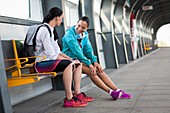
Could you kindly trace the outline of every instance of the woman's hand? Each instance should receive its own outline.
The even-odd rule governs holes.
[[[73,59],[72,58],[68,56],[68,57],[65,58],[73,62]]]
[[[96,75],[96,67],[94,67],[91,63],[89,67],[90,67],[90,74],[94,76]]]
[[[97,71],[97,72],[102,73],[103,71],[103,70],[101,66],[101,65],[96,62],[94,62],[94,67],[96,67]]]
[[[80,61],[76,59],[77,60],[74,60],[75,65],[76,64],[80,64]]]
[[[67,59],[59,54],[57,58],[57,60],[60,60]]]
[[[65,54],[63,53],[58,54],[61,56],[65,59],[67,59],[73,62],[73,59]]]

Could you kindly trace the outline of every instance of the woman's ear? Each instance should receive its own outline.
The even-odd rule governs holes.
[[[58,21],[58,17],[59,19],[58,15],[56,18],[55,16],[55,20]]]

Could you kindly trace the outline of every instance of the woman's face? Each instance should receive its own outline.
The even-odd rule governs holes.
[[[56,25],[59,26],[61,26],[59,25],[63,22],[64,14],[62,12],[62,15],[58,17],[56,17]]]
[[[83,21],[82,20],[78,21],[78,22],[76,26],[76,31],[78,34],[82,34],[83,32],[87,30],[88,26],[89,25],[85,22],[87,21]]]

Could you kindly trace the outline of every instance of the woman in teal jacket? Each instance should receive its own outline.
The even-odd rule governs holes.
[[[80,18],[76,25],[67,30],[66,33],[62,39],[62,42],[63,50],[62,50],[64,53],[72,58],[76,58],[77,59],[83,63],[82,70],[83,72],[87,74],[94,83],[95,84],[100,88],[109,93],[111,97],[115,100],[119,99],[117,98],[127,99],[132,98],[132,95],[127,93],[122,90],[117,88],[117,87],[111,80],[103,70],[100,64],[98,63],[97,62],[97,57],[94,55],[93,50],[93,49],[89,40],[88,32],[86,31],[89,26],[89,24],[90,22],[88,17],[85,16]]]

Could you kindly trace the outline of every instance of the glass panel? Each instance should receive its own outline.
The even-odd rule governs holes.
[[[117,33],[121,33],[122,29],[121,31],[121,25],[116,17],[117,16],[112,17],[114,18],[115,31]]]
[[[102,38],[100,34],[97,34],[97,39],[99,40],[97,40],[99,45],[101,45],[97,48],[100,50],[98,51],[103,50]]]
[[[99,52],[99,61],[103,68],[104,70],[106,68],[105,63],[105,59],[104,61],[105,57],[104,59],[104,54],[102,50],[103,50],[102,38],[101,34],[97,34],[97,38],[98,48],[97,48]]]
[[[102,0],[94,0],[93,7],[94,5],[94,12],[98,13],[99,15],[100,13],[101,1]]]
[[[107,68],[106,67],[104,59],[105,59],[104,56],[104,52],[100,52],[99,56],[100,55],[99,59],[100,61],[100,63],[103,69]]]
[[[101,11],[101,16],[100,16],[102,20],[102,21],[105,25],[108,31],[110,31],[110,23],[108,19],[104,13],[102,9]]]
[[[94,21],[95,29],[97,32],[101,32],[100,22],[100,18],[98,14],[96,13],[94,13]]]
[[[42,21],[43,20],[43,16],[42,5],[41,0],[30,0],[30,15],[29,19],[31,20]]]
[[[31,20],[42,21],[43,14],[42,13],[42,9],[41,0],[0,0],[0,15],[3,16],[18,18],[23,19],[27,19]],[[23,5],[18,5],[21,4]]]
[[[85,16],[85,7],[84,0],[81,0],[82,10],[82,16]]]
[[[75,4],[78,5],[79,0],[67,0],[67,1]]]
[[[0,14],[1,16],[16,17],[14,18],[28,19],[29,17],[29,4],[28,0],[0,0]],[[23,5],[18,5],[21,4]]]
[[[124,19],[122,20],[122,24],[126,34],[130,33],[129,32],[129,28],[126,23]]]
[[[78,13],[78,5],[75,5],[77,4],[70,2],[72,1],[65,1],[65,16],[67,28],[68,28],[76,24],[79,18]]]

